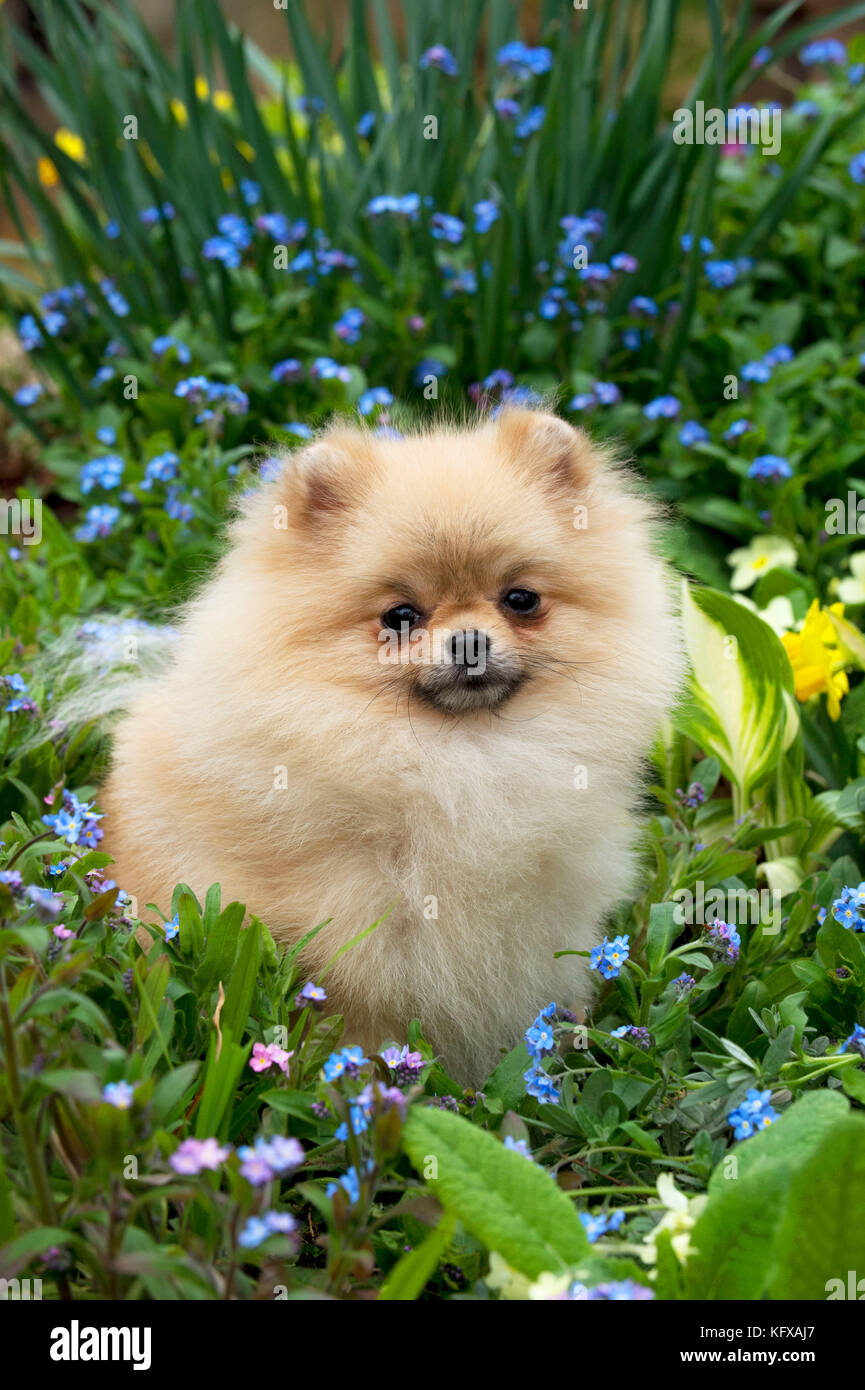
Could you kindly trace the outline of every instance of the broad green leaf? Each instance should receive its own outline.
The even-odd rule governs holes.
[[[589,1254],[588,1240],[571,1202],[542,1168],[501,1144],[495,1137],[458,1116],[428,1107],[411,1110],[403,1132],[403,1145],[419,1173],[424,1176],[435,1196],[491,1251],[496,1251],[515,1269],[533,1280],[547,1270],[557,1271],[572,1265]]]
[[[775,1275],[768,1289],[770,1298],[824,1300],[832,1290],[831,1280],[841,1280],[846,1291],[848,1271],[853,1270],[862,1278],[865,1241],[865,1116],[853,1113],[836,1124],[806,1160],[793,1173],[784,1217],[777,1235]]]
[[[814,1091],[795,1103],[769,1128],[741,1142],[716,1167],[709,1181],[708,1201],[690,1236],[694,1252],[687,1262],[687,1297],[695,1299],[759,1299],[774,1272],[776,1239],[786,1212],[792,1177],[820,1147],[826,1136],[846,1121],[850,1106],[838,1092]]]

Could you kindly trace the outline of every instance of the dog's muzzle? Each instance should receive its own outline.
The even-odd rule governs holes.
[[[474,709],[496,707],[511,697],[525,678],[523,670],[511,657],[496,652],[489,634],[481,630],[460,630],[450,634],[443,646],[441,658],[419,677],[416,688],[420,698],[440,709],[453,713]]]

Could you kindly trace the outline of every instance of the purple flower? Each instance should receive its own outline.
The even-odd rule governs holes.
[[[221,1146],[216,1138],[199,1139],[187,1138],[169,1158],[169,1164],[178,1174],[195,1175],[205,1170],[215,1171],[228,1157],[231,1151],[231,1145]]]
[[[295,1000],[297,1007],[302,1007],[309,1003],[319,1005],[326,1002],[327,996],[323,988],[317,985],[312,981],[308,981],[298,993]]]
[[[554,1080],[538,1066],[532,1066],[524,1075],[527,1094],[538,1100],[541,1104],[554,1103],[559,1103],[560,1095]]]
[[[18,336],[24,350],[30,352],[42,345],[43,339],[35,318],[32,314],[26,314],[19,320],[18,329]]]
[[[711,285],[715,288],[727,288],[735,284],[738,277],[738,272],[736,264],[728,260],[705,260],[704,265],[704,270]]]
[[[205,241],[202,252],[205,259],[219,261],[227,268],[238,268],[241,263],[241,252],[235,242],[224,236],[216,236]]]
[[[748,420],[740,419],[733,422],[723,433],[722,438],[728,442],[733,441],[753,429],[753,425]]]
[[[741,937],[734,927],[718,919],[709,925],[707,929],[707,934],[710,940],[716,947],[720,947],[725,955],[728,963],[735,963],[739,958],[741,943]]]
[[[621,401],[622,397],[620,388],[614,383],[599,381],[595,381],[593,389],[595,396],[600,404],[607,405],[617,404]]]
[[[669,394],[653,399],[643,409],[643,413],[646,418],[652,420],[660,418],[675,418],[679,413],[681,402],[674,396]]]
[[[858,1024],[854,1024],[853,1032],[849,1035],[841,1046],[839,1051],[843,1053],[852,1050],[865,1058],[865,1027],[857,1023]]]
[[[361,331],[366,321],[363,311],[355,307],[348,307],[334,324],[334,331],[339,338],[346,342],[353,344],[359,341],[361,336]]]
[[[507,70],[522,81],[532,75],[542,75],[551,69],[553,61],[552,51],[545,47],[531,47],[519,41],[511,41],[500,49],[496,56],[497,65]]]
[[[594,1217],[586,1212],[579,1212],[578,1216],[586,1232],[589,1243],[594,1244],[600,1236],[619,1229],[625,1220],[625,1213],[620,1211],[612,1213],[601,1213]]]
[[[28,408],[36,403],[43,393],[43,388],[38,382],[21,386],[14,394],[13,398],[16,404],[24,408]]]
[[[270,371],[270,377],[275,382],[282,383],[300,380],[303,374],[303,366],[299,359],[289,358],[277,362]]]
[[[851,178],[859,185],[865,184],[865,151],[862,151],[853,156],[848,166],[848,172]]]
[[[828,38],[814,41],[806,45],[800,50],[799,58],[803,66],[822,65],[843,65],[846,61],[846,47],[842,42],[834,38]]]
[[[310,376],[316,380],[339,380],[345,383],[351,381],[351,374],[348,368],[339,364],[334,359],[323,356],[315,358],[310,368]]]
[[[62,897],[48,889],[29,884],[24,891],[24,895],[30,902],[36,910],[37,914],[44,922],[57,917],[63,909],[64,901]]]
[[[540,105],[535,105],[525,114],[515,127],[515,135],[520,139],[527,138],[541,129],[545,119],[545,108]]]
[[[154,338],[151,344],[151,352],[159,361],[173,349],[177,361],[182,364],[187,364],[190,360],[191,356],[189,348],[182,342],[169,335],[162,335]]]
[[[500,212],[496,203],[490,199],[475,202],[472,209],[475,219],[475,231],[479,234],[485,234],[500,217]]]
[[[390,391],[384,387],[373,387],[363,392],[357,403],[358,412],[364,416],[370,415],[378,406],[387,407],[393,403],[393,397]]]
[[[255,1248],[275,1233],[290,1235],[295,1232],[297,1223],[289,1212],[267,1211],[260,1217],[250,1216],[238,1236],[238,1244],[245,1249]]]
[[[764,361],[750,361],[742,368],[741,373],[744,380],[762,383],[769,382],[771,375],[771,366]]]
[[[430,223],[432,237],[437,240],[444,240],[451,244],[459,244],[462,240],[465,230],[465,225],[459,218],[443,213],[437,212],[432,215]]]
[[[459,67],[452,53],[444,45],[438,44],[426,50],[421,56],[419,62],[419,67],[423,70],[434,68],[451,77],[457,76],[459,72]]]
[[[392,213],[406,217],[412,221],[416,218],[420,208],[420,197],[416,192],[400,196],[386,195],[380,195],[372,199],[366,206],[367,216],[379,216],[385,213]]]
[[[101,1094],[103,1101],[119,1109],[129,1109],[133,1101],[134,1087],[125,1081],[118,1082],[109,1083],[104,1086]]]
[[[17,895],[21,893],[23,886],[23,881],[20,872],[16,870],[4,870],[0,872],[0,884],[3,884],[13,895]]]
[[[691,447],[699,443],[706,442],[709,438],[709,432],[701,425],[697,421],[691,420],[685,422],[682,426],[679,433],[679,441],[686,447]]]
[[[125,464],[123,459],[117,455],[110,454],[87,461],[82,465],[79,476],[79,483],[82,493],[86,495],[96,487],[108,490],[119,486],[123,476]]]
[[[761,1091],[752,1088],[747,1091],[746,1099],[728,1114],[728,1124],[734,1128],[734,1136],[738,1141],[750,1137],[757,1131],[768,1127],[778,1118],[778,1114],[771,1105],[771,1089]]]
[[[748,471],[748,478],[764,481],[777,482],[792,477],[793,470],[789,462],[783,457],[772,454],[765,454],[757,457],[750,465]]]

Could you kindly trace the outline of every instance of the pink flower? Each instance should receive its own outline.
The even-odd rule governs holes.
[[[53,929],[53,935],[60,940],[67,940],[73,936],[73,932],[62,923],[57,925]]]
[[[177,1150],[170,1156],[169,1162],[176,1172],[184,1175],[197,1174],[206,1169],[213,1171],[228,1157],[231,1151],[231,1145],[220,1146],[217,1138],[209,1138],[202,1140],[190,1138],[181,1143]]]
[[[262,1072],[268,1070],[272,1065],[276,1065],[283,1073],[287,1072],[289,1059],[294,1055],[273,1043],[265,1045],[261,1043],[254,1043],[249,1064],[255,1072]]]

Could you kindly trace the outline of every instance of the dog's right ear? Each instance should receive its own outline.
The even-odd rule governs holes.
[[[346,429],[332,431],[286,459],[280,478],[280,493],[288,508],[290,519],[297,525],[307,529],[319,527],[349,511],[364,499],[375,464],[371,442],[363,432]]]

